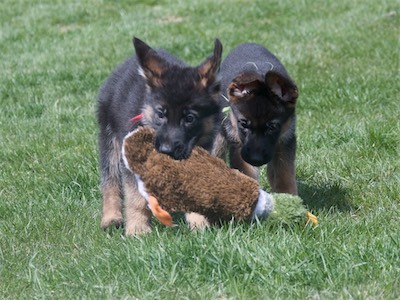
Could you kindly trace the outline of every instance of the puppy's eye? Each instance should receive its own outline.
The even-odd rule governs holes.
[[[160,108],[160,110],[159,108],[156,112],[156,116],[160,119],[163,119],[164,118],[166,113],[165,109]]]
[[[186,114],[184,118],[185,123],[190,124],[194,123],[196,119],[195,115],[190,113],[188,114]]]
[[[238,122],[241,127],[245,129],[251,128],[250,127],[250,122],[247,120],[243,119],[239,119]]]
[[[275,122],[271,122],[266,124],[266,128],[267,132],[272,133],[274,133],[280,130],[280,124]]]

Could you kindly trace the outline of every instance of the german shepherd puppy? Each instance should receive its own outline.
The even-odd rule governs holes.
[[[263,46],[253,43],[244,43],[233,49],[222,63],[220,72],[221,78],[221,101],[225,102],[225,106],[230,105],[230,112],[223,122],[222,134],[218,136],[213,152],[216,155],[221,157],[228,155],[231,166],[258,180],[258,167],[267,164],[268,179],[273,192],[283,192],[297,195],[297,188],[295,176],[295,158],[296,146],[295,125],[296,121],[295,108],[298,92],[296,85],[278,59]]]
[[[156,138],[155,147],[157,151],[167,154],[176,159],[185,159],[190,155],[193,147],[197,145],[211,151],[214,139],[219,130],[222,119],[222,108],[218,101],[218,96],[220,84],[217,79],[217,73],[220,67],[222,48],[220,41],[216,38],[213,54],[197,67],[190,67],[167,52],[153,49],[139,39],[134,38],[133,42],[136,54],[118,67],[105,83],[99,93],[97,117],[100,129],[99,138],[101,178],[101,187],[103,198],[103,207],[101,227],[105,229],[111,226],[120,226],[123,222],[122,208],[120,197],[124,197],[125,203],[125,235],[139,234],[150,231],[150,214],[146,208],[146,203],[138,191],[134,177],[125,167],[121,156],[123,137],[138,126],[148,126],[156,129]],[[188,218],[189,223],[196,227],[196,215]],[[199,222],[204,221],[201,217]]]

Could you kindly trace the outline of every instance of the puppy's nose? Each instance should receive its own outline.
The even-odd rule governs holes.
[[[254,167],[259,167],[269,162],[269,160],[261,157],[244,157],[244,160],[251,165],[256,166]]]
[[[172,148],[171,144],[168,143],[164,143],[160,145],[158,149],[158,152],[169,155],[170,156],[172,156],[173,152],[173,146]]]
[[[268,163],[271,159],[271,156],[268,151],[256,151],[252,150],[248,147],[243,147],[241,155],[244,160],[248,163],[254,166],[259,167],[263,165]]]
[[[162,143],[158,149],[159,152],[170,156],[175,159],[178,160],[186,158],[184,152],[185,152],[185,148],[183,144],[179,142],[174,142],[173,144],[169,143]]]

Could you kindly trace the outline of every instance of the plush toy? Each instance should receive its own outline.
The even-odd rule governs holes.
[[[270,194],[261,189],[257,181],[235,170],[229,168],[223,160],[212,156],[206,151],[199,147],[195,147],[190,157],[185,160],[175,160],[167,155],[159,153],[154,149],[155,135],[153,129],[142,127],[126,135],[123,145],[123,157],[126,167],[134,173],[138,182],[139,190],[148,202],[149,207],[155,216],[164,224],[170,226],[172,225],[172,219],[169,212],[196,212],[206,216],[210,222],[224,221],[233,219],[238,220],[250,220],[267,218],[276,222],[287,224],[310,222],[317,225],[317,218],[305,209],[301,198],[287,194]]]

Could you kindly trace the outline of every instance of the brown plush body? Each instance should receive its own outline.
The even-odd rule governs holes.
[[[154,130],[147,128],[143,128],[133,134],[128,135],[125,139],[123,147],[125,163],[133,172],[140,176],[148,193],[157,198],[162,208],[168,211],[195,211],[205,215],[210,221],[221,220],[229,220],[233,218],[237,220],[250,220],[259,196],[259,186],[257,181],[229,168],[222,160],[211,156],[204,150],[196,147],[188,160],[175,160],[154,150]]]

